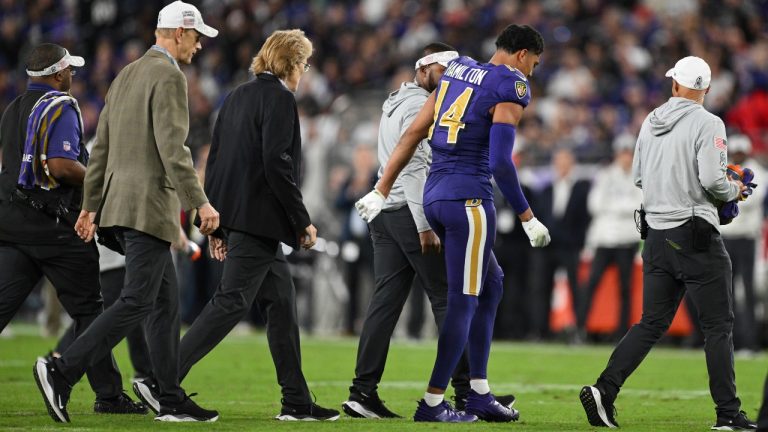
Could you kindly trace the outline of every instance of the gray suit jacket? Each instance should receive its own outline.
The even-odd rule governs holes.
[[[190,150],[184,145],[188,132],[188,115],[187,86],[185,76],[163,53],[150,49],[144,56],[124,68],[111,85],[106,98],[106,104],[99,118],[96,137],[86,175],[84,186],[83,210],[97,211],[97,222],[100,227],[120,226],[134,229],[170,242],[178,240],[181,207],[187,210],[199,207],[208,202],[194,170]]]

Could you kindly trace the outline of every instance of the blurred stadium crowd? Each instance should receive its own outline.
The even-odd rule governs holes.
[[[304,329],[319,332],[356,333],[372,284],[372,253],[366,226],[353,212],[353,203],[372,187],[378,167],[375,150],[380,108],[387,93],[413,77],[413,65],[420,47],[435,40],[455,46],[461,54],[487,60],[494,49],[494,36],[509,23],[530,24],[543,34],[547,47],[532,82],[533,100],[519,129],[515,154],[537,214],[555,206],[551,221],[564,220],[560,240],[555,232],[550,254],[563,253],[569,257],[535,256],[514,224],[514,216],[500,216],[497,252],[510,284],[499,312],[499,337],[550,338],[548,306],[563,299],[558,295],[535,300],[540,290],[551,290],[550,266],[568,268],[568,260],[589,260],[594,249],[595,213],[603,203],[565,206],[536,204],[538,196],[565,175],[591,182],[614,159],[614,152],[630,147],[646,114],[669,97],[669,80],[663,75],[679,58],[692,54],[706,59],[714,76],[704,107],[725,120],[730,135],[744,134],[752,146],[746,150],[755,166],[765,160],[768,139],[768,0],[545,0],[541,1],[447,0],[201,0],[193,1],[204,14],[205,22],[222,31],[217,38],[203,41],[203,49],[183,71],[188,78],[191,125],[188,139],[202,178],[211,129],[221,102],[231,89],[249,79],[247,66],[268,35],[275,29],[302,28],[316,47],[297,95],[300,107],[305,160],[302,186],[307,206],[323,240],[317,251],[292,254]],[[87,60],[73,81],[72,90],[83,111],[86,140],[93,135],[106,91],[120,69],[143,54],[153,41],[156,16],[165,1],[101,0],[0,0],[0,110],[25,88],[24,58],[31,48],[41,42],[55,42]],[[180,254],[178,262],[183,285],[184,320],[190,322],[217,284],[219,267],[209,260],[190,261]],[[762,329],[768,312],[763,270],[763,202],[747,234],[755,238],[755,302],[751,306]],[[427,309],[417,287],[400,334],[418,338],[423,328],[430,329]],[[590,300],[574,289],[572,304]],[[742,348],[757,349],[764,341],[742,343]],[[532,301],[546,301],[546,309],[528,307]],[[190,230],[190,240],[205,243]]]

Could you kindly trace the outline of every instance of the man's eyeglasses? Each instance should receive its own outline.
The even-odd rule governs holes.
[[[310,64],[302,62],[299,63],[303,65],[303,70],[304,72],[308,72],[310,70],[311,66]]]

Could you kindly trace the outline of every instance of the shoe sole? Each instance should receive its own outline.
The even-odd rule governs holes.
[[[165,414],[167,415],[158,416],[154,418],[155,421],[166,422],[206,422],[210,423],[218,421],[218,416],[208,419],[203,419],[191,416],[185,415],[175,415]]]
[[[56,422],[68,423],[70,421],[67,415],[60,410],[53,400],[53,390],[48,383],[47,376],[47,365],[42,359],[38,359],[33,368],[33,374],[39,390],[42,396],[50,417]]]
[[[587,416],[590,425],[600,427],[616,428],[618,427],[609,421],[607,414],[601,400],[601,395],[598,389],[592,386],[584,386],[580,393],[580,400]]]
[[[480,420],[477,416],[473,415],[471,416],[475,418],[472,418],[461,421],[458,420],[454,421],[444,421],[432,418],[427,419],[421,418],[417,418],[415,414],[412,421],[416,422],[439,423],[453,424],[474,423]]]
[[[336,415],[331,417],[326,418],[310,417],[312,416],[297,417],[290,415],[286,415],[280,414],[274,418],[280,421],[335,421],[339,419],[340,415]]]
[[[98,408],[94,407],[94,413],[99,414],[103,414],[126,415],[144,415],[148,414],[149,410],[145,408],[143,411],[131,411],[117,410],[110,408]]]
[[[345,413],[351,417],[356,418],[380,419],[383,418],[374,412],[367,409],[364,406],[357,402],[351,401],[346,401],[342,404],[342,408]]]
[[[713,426],[712,425],[711,430],[728,431],[753,431],[757,429],[755,428],[744,428],[736,426]]]
[[[147,386],[141,382],[133,382],[132,388],[136,396],[148,407],[153,411],[155,415],[158,415],[160,411],[160,403],[152,396],[148,386]]]

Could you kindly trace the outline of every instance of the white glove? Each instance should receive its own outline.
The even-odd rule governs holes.
[[[530,241],[531,246],[536,247],[546,247],[551,241],[550,235],[548,230],[537,218],[533,217],[532,219],[522,223],[524,230]]]
[[[385,202],[385,198],[379,191],[374,188],[374,189],[354,204],[360,217],[369,223],[381,212]]]

